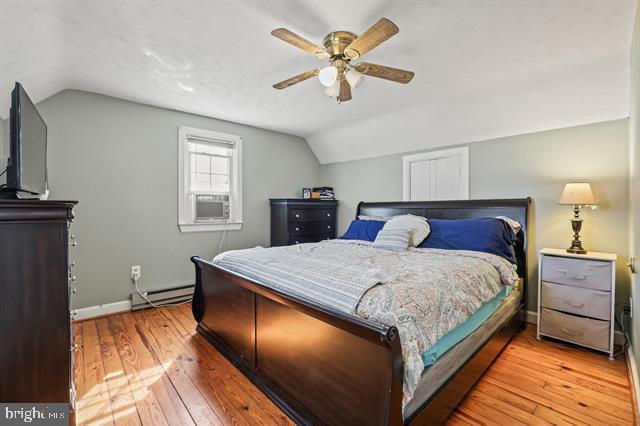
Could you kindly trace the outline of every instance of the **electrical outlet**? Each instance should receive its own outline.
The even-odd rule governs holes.
[[[136,281],[140,279],[141,277],[141,267],[140,265],[136,265],[131,267],[131,276],[132,280]]]

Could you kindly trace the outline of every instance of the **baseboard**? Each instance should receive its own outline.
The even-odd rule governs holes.
[[[526,313],[526,317],[525,321],[528,323],[532,324],[537,325],[537,311],[527,311]],[[614,333],[614,343],[617,345],[622,345],[623,343],[623,338],[622,333],[618,330],[617,329]]]
[[[640,383],[638,375],[638,370],[635,357],[632,349],[631,344],[627,351],[627,368],[629,376],[632,398],[634,417],[634,425],[640,425],[640,420],[638,416],[640,412],[640,407],[638,397],[640,394]]]
[[[131,311],[132,304],[130,300],[123,300],[125,301],[116,302],[112,303],[80,308],[74,311],[77,313],[76,318],[77,321],[100,317],[117,313],[122,312]]]

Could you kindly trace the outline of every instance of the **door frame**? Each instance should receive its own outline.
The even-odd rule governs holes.
[[[411,163],[451,156],[459,155],[461,159],[461,174],[460,191],[461,195],[460,199],[469,199],[469,146],[426,152],[403,156],[403,201],[411,201]]]

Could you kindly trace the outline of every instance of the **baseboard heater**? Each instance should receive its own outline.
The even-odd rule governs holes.
[[[169,288],[165,288],[157,290],[148,290],[146,296],[147,299],[155,305],[161,306],[162,305],[183,302],[191,299],[193,295],[195,285],[191,284],[192,285],[186,285]],[[147,301],[136,292],[131,294],[132,302],[132,310],[137,310],[152,307]]]

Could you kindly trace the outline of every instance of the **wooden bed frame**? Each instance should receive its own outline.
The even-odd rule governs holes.
[[[527,258],[527,223],[530,198],[524,199],[409,202],[359,203],[357,214],[387,216],[408,213],[433,218],[461,219],[505,215],[523,224],[516,246],[519,274],[522,279],[520,309],[493,334],[445,383],[408,418],[403,418],[402,399],[403,361],[398,333],[395,327],[382,327],[333,309],[311,303],[275,290],[216,266],[198,257],[191,258],[196,268],[196,284],[193,302],[193,314],[198,323],[197,330],[289,416],[299,424],[349,424],[368,425],[437,424],[442,423],[484,372],[512,337],[524,324],[526,308]]]

